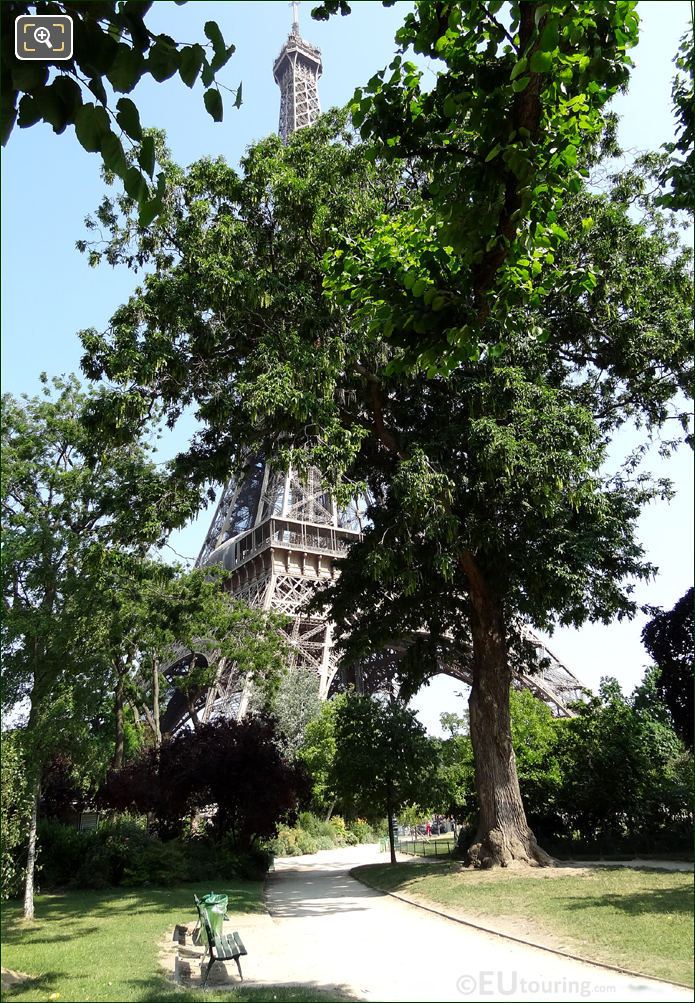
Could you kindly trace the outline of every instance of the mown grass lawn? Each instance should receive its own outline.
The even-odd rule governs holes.
[[[395,865],[371,865],[355,869],[355,876],[380,889],[413,895],[461,915],[479,919],[483,925],[528,937],[531,931],[539,943],[563,948],[567,952],[684,984],[693,985],[693,874],[619,868],[545,869],[522,873],[504,870],[479,872],[462,869],[457,863],[422,861]]]
[[[2,966],[35,977],[15,987],[2,994],[3,1001],[44,1001],[55,998],[61,1003],[84,1001],[171,1001],[178,1003],[203,999],[201,989],[180,990],[165,978],[158,966],[159,943],[166,934],[170,936],[176,923],[196,920],[193,896],[211,890],[188,885],[174,888],[68,892],[36,896],[36,922],[27,925],[21,918],[21,905],[4,903],[2,911]],[[324,1001],[338,998],[309,987],[274,987],[270,996],[267,990],[243,986],[224,990],[205,990],[204,999],[229,1003],[240,1001]],[[261,882],[239,882],[215,889],[229,895],[229,912],[263,912]]]

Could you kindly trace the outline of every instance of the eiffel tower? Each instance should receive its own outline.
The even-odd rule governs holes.
[[[321,113],[318,89],[318,80],[322,72],[321,52],[301,37],[299,27],[299,4],[296,0],[291,5],[293,9],[293,22],[290,34],[273,66],[274,79],[281,91],[281,100],[279,122],[279,133],[284,143],[296,131],[313,123]]]
[[[319,678],[319,697],[327,699],[338,682],[338,659],[332,647],[331,624],[325,619],[308,616],[302,608],[318,586],[339,574],[335,564],[365,529],[365,504],[357,500],[348,509],[339,509],[323,485],[320,471],[312,467],[302,472],[291,466],[286,472],[276,470],[261,456],[248,456],[239,475],[227,481],[195,566],[223,565],[231,574],[231,594],[255,606],[289,615],[290,671],[298,665],[314,670]],[[274,63],[273,74],[281,92],[279,132],[285,143],[296,130],[312,124],[320,114],[318,79],[322,71],[321,51],[300,37],[297,0],[293,2],[292,31]],[[537,674],[520,674],[516,684],[530,689],[562,716],[568,715],[567,703],[578,698],[585,688],[536,635],[527,633],[543,667]],[[242,717],[247,710],[248,690],[233,667],[220,662],[215,682],[198,703],[197,712],[203,721],[219,715]],[[348,678],[362,689],[388,689],[403,651],[395,648],[374,653],[363,665],[352,667]],[[162,730],[170,732],[183,724],[190,713],[180,692],[175,691],[162,718]],[[449,659],[439,670],[466,684],[470,683],[469,668]],[[190,663],[190,654],[169,666],[167,673],[171,680]],[[206,659],[202,652],[195,658]]]

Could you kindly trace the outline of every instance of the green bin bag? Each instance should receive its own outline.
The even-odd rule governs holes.
[[[200,906],[205,912],[210,926],[216,939],[222,936],[223,930],[223,922],[227,911],[228,901],[227,895],[210,892],[200,898]],[[201,934],[205,939],[205,931],[203,927]]]

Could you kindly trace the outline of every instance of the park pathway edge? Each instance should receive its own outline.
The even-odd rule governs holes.
[[[354,873],[368,865],[359,865],[348,872],[350,877],[371,889],[396,899],[404,903],[433,914],[445,919],[512,942],[544,951],[598,968],[608,970],[633,977],[658,982],[671,987],[693,991],[692,986],[629,969],[594,960],[516,936],[482,925],[447,912],[443,909],[428,905],[423,901],[404,894],[385,890]]]

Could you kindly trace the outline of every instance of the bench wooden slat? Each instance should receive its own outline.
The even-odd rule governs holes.
[[[227,936],[215,939],[214,944],[215,955],[220,960],[234,960],[240,953],[234,941]]]
[[[239,950],[240,955],[247,955],[247,951],[240,937],[239,933],[235,931],[231,936],[233,937]]]

